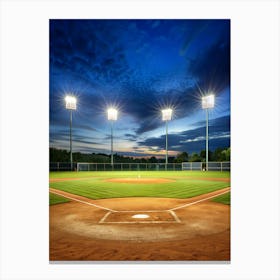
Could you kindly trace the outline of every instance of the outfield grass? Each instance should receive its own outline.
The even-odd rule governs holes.
[[[229,192],[225,194],[224,194],[213,199],[212,200],[212,201],[228,205],[232,204],[231,203],[231,199],[230,192]]]
[[[110,172],[50,172],[50,178],[80,178],[80,180],[53,182],[50,183],[50,187],[93,199],[115,198],[122,197],[158,197],[181,198],[187,198],[210,192],[230,186],[230,182],[210,181],[202,180],[205,178],[230,178],[230,172],[211,172],[189,171],[154,171],[148,172],[144,171],[114,172]],[[174,182],[154,184],[156,183],[134,184],[110,182],[106,182],[105,179],[116,178],[137,178],[139,174],[143,178],[162,178],[175,180]]]
[[[69,202],[70,200],[61,196],[51,193],[49,193],[49,205],[53,205],[62,203]]]

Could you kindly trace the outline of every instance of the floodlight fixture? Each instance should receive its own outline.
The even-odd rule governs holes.
[[[213,94],[208,94],[210,95],[203,96],[202,99],[202,108],[205,109],[209,109],[214,107],[215,103],[215,95]]]
[[[66,109],[70,111],[70,156],[71,170],[73,170],[73,165],[72,148],[72,111],[77,109],[77,100],[75,96],[71,95],[67,95],[65,98],[65,105]]]
[[[210,95],[203,96],[202,99],[202,109],[205,109],[206,111],[206,170],[208,171],[208,137],[208,124],[209,114],[208,109],[210,109],[214,107],[215,103],[215,95],[213,94],[208,94]]]
[[[118,111],[114,108],[109,108],[107,111],[108,116],[108,120],[116,121],[118,116]]]
[[[69,95],[68,95],[65,97],[66,109],[72,110],[76,110],[77,106],[77,101],[76,97]]]
[[[162,120],[165,121],[166,125],[166,149],[165,164],[165,168],[167,171],[168,157],[168,121],[170,121],[172,117],[172,112],[174,111],[170,108],[166,108],[168,109],[164,109],[160,112],[162,112]]]
[[[162,120],[165,121],[170,121],[172,117],[172,112],[174,111],[170,108],[168,108],[163,110],[162,111]]]

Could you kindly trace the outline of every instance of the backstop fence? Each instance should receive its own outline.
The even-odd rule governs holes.
[[[72,170],[79,171],[165,171],[163,170],[174,171],[187,170],[194,171],[196,170],[201,171],[205,170],[212,171],[230,171],[230,162],[208,162],[208,169],[205,162],[194,162],[172,163],[167,164],[163,163],[114,163],[113,165],[110,163],[87,163],[77,162],[73,163],[71,168],[71,163],[67,162],[51,162],[49,167],[50,171],[68,171]]]

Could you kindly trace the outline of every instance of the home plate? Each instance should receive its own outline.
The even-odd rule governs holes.
[[[126,224],[149,223],[153,224],[154,223],[180,223],[180,221],[176,214],[172,211],[167,210],[165,211],[144,211],[139,213],[139,211],[127,211],[107,212],[99,222],[99,224],[109,223],[116,224]]]
[[[146,214],[136,214],[132,216],[132,218],[141,219],[149,218],[150,216]]]

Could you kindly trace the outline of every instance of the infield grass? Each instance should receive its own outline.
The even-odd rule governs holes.
[[[51,193],[49,193],[49,205],[53,205],[62,203],[69,202],[70,200],[61,196]]]
[[[187,198],[192,197],[224,188],[230,186],[230,182],[218,181],[214,179],[221,178],[230,178],[230,172],[211,172],[189,171],[135,171],[121,172],[117,171],[103,172],[50,172],[50,179],[58,179],[58,181],[50,182],[50,187],[71,193],[94,199],[116,198],[123,197],[157,197],[180,198]],[[161,178],[175,180],[167,183],[148,183],[142,184],[107,182],[106,180],[112,178]]]
[[[212,201],[224,204],[229,205],[231,204],[231,200],[230,193],[229,191],[228,193],[224,194],[213,199],[212,200]]]

